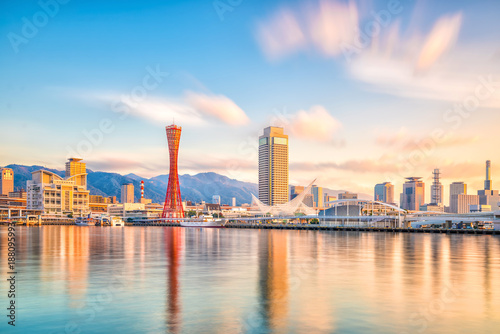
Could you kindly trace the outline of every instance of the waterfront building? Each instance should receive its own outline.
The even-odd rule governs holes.
[[[203,213],[210,215],[214,213],[220,213],[221,211],[221,205],[216,203],[205,203],[203,207]]]
[[[441,204],[433,203],[429,203],[431,204],[425,204],[420,206],[420,211],[435,212],[440,212],[444,213],[445,211],[445,207]]]
[[[8,197],[13,198],[21,198],[26,199],[27,197],[27,193],[25,189],[21,189],[18,191],[9,192]]]
[[[288,188],[288,136],[284,134],[283,128],[279,127],[268,127],[264,129],[264,134],[259,137],[259,178],[259,200],[266,205],[271,206],[287,203],[289,199]]]
[[[127,203],[133,203],[135,202],[134,197],[134,187],[133,183],[125,183],[127,184],[122,184],[121,189],[121,202],[122,204]]]
[[[394,203],[394,186],[393,184],[389,182],[384,182],[386,183],[377,184],[374,189],[374,200],[377,201],[390,204]]]
[[[425,185],[421,177],[408,177],[406,181],[403,186],[403,192],[400,197],[400,205],[403,210],[420,211],[420,206],[425,203]]]
[[[484,212],[491,212],[492,210],[491,206],[489,205],[470,205],[470,207],[469,208],[471,213]]]
[[[433,203],[438,204],[438,205],[443,203],[444,195],[444,190],[443,186],[440,181],[440,178],[441,174],[439,169],[434,169],[433,174],[433,183],[431,186],[431,203]]]
[[[346,199],[358,199],[358,194],[354,193],[351,193],[347,191],[343,193],[339,193],[338,195],[339,200]]]
[[[479,205],[479,196],[477,195],[457,194],[459,195],[452,195],[451,197],[450,210],[452,213],[461,214],[465,214],[470,212],[470,206],[477,205]]]
[[[40,170],[32,172],[32,180],[27,180],[27,210],[39,210],[45,214],[58,215],[66,215],[71,214],[80,215],[89,213],[89,192],[86,188],[86,175],[84,179],[78,172],[82,171],[86,171],[84,162],[79,164],[83,164],[83,170],[80,166],[72,171],[70,165],[68,176],[62,177],[52,172],[44,170]],[[75,159],[70,159],[70,164]]]
[[[324,188],[313,185],[311,189],[313,197],[314,205],[314,207],[321,208],[325,207],[324,206],[324,202],[323,189]]]
[[[491,177],[491,161],[488,160],[486,163],[486,178],[484,186],[484,190],[479,190],[478,193],[480,203],[478,204],[491,206],[492,210],[495,211],[500,210],[500,195],[498,190],[493,190],[492,187],[493,187]]]
[[[1,168],[0,171],[0,195],[8,195],[9,193],[14,191],[14,173],[12,169],[8,168]]]
[[[324,197],[324,204],[325,208],[328,208],[333,206],[333,204],[328,204],[328,202],[332,202],[337,200],[337,197],[335,196],[331,196],[327,194],[325,194]]]
[[[116,198],[115,196],[111,197],[105,197],[98,195],[90,195],[89,198],[89,208],[92,213],[106,213],[108,210],[108,206],[111,204],[116,204]]]
[[[127,217],[127,216],[130,211],[145,210],[145,204],[139,203],[122,203],[120,204],[112,204],[108,205],[107,212],[110,217],[119,217],[123,218]]]
[[[221,199],[220,195],[213,195],[212,198],[212,204],[216,204],[220,205],[221,203]]]
[[[303,214],[307,215],[311,214],[315,214],[317,211],[307,204],[305,199],[308,195],[312,203],[314,198],[311,192],[312,185],[315,180],[309,184],[307,188],[296,197],[292,200],[288,202],[271,206],[267,205],[261,201],[252,194],[252,203],[255,203],[258,208],[258,212],[263,215],[284,216],[294,215],[299,214]]]

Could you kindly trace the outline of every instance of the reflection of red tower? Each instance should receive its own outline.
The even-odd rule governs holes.
[[[177,163],[178,161],[178,151],[181,132],[182,128],[174,124],[166,127],[166,130],[168,142],[170,163],[170,168],[167,192],[163,211],[162,218],[184,218],[184,213],[182,205],[181,195],[179,183]]]

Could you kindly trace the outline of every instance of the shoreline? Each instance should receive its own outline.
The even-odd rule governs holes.
[[[374,232],[397,233],[415,233],[448,234],[458,234],[481,235],[500,235],[500,230],[486,229],[455,229],[433,228],[390,228],[374,227],[334,226],[326,226],[306,224],[302,225],[296,224],[289,224],[285,225],[281,224],[233,224],[235,223],[224,226],[223,228],[240,229],[264,229],[287,230],[331,231],[358,232]],[[126,223],[125,227],[137,226],[154,227],[182,227],[177,223]],[[30,227],[45,226],[78,226],[73,223],[53,222],[43,222],[41,225],[37,224],[20,224],[16,226],[26,226]],[[7,222],[0,222],[0,226],[7,226]],[[199,228],[197,227],[183,227],[186,228]],[[97,226],[106,228],[107,226]]]

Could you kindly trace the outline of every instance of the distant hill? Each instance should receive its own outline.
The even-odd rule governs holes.
[[[192,175],[185,174],[179,176],[182,196],[183,200],[190,200],[196,202],[211,202],[213,195],[220,195],[222,204],[231,204],[231,199],[235,196],[237,205],[245,203],[251,203],[251,194],[258,195],[258,188],[257,184],[231,179],[225,176],[211,172]],[[154,203],[163,203],[165,198],[166,191],[168,183],[168,175],[161,175],[153,177],[149,179],[133,174],[122,175],[117,173],[103,172],[97,172],[87,169],[88,177],[88,189],[91,195],[112,196],[116,196],[119,201],[121,194],[121,185],[125,183],[134,183],[134,193],[136,200],[140,198],[140,181],[144,179],[145,189],[145,197],[153,200]],[[65,172],[34,165],[30,166],[13,164],[5,166],[14,170],[14,185],[16,189],[26,188],[26,181],[31,179],[31,172],[43,169],[53,172],[63,177]],[[342,190],[335,190],[323,188],[324,192],[337,197]],[[359,193],[359,199],[373,199],[372,195]]]
[[[256,184],[231,179],[225,176],[210,172],[193,175],[179,175],[182,199],[198,202],[204,201],[211,202],[213,195],[220,195],[223,204],[231,204],[232,197],[236,198],[237,206],[246,203],[251,203],[251,193],[258,195],[258,188]],[[88,189],[91,195],[112,196],[116,196],[120,200],[121,190],[121,185],[125,183],[134,183],[134,194],[136,199],[140,198],[140,181],[144,179],[145,191],[145,197],[151,199],[156,203],[161,203],[164,201],[168,182],[168,175],[160,175],[149,179],[133,174],[121,175],[116,173],[102,172],[97,172],[87,169],[88,177]],[[5,166],[14,170],[14,185],[15,189],[26,188],[26,181],[31,179],[31,172],[43,169],[53,172],[63,177],[65,172],[47,168],[40,166],[26,166],[14,164]]]

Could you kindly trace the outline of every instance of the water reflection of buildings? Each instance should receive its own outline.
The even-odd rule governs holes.
[[[56,284],[60,281],[65,283],[64,289],[69,298],[68,303],[68,308],[79,308],[85,298],[87,291],[88,280],[89,240],[89,229],[72,226],[53,226],[45,227],[39,229],[41,254],[40,263],[40,278],[43,282]],[[54,273],[62,274],[62,276],[58,276]]]
[[[260,312],[262,317],[263,325],[272,331],[283,330],[286,324],[288,315],[288,300],[289,288],[287,258],[287,239],[288,233],[285,231],[262,231],[263,234],[267,234],[267,236],[263,235],[259,238],[259,284]]]
[[[181,314],[179,276],[180,258],[182,249],[183,229],[179,227],[165,229],[165,241],[166,255],[168,262],[168,287],[167,316],[166,314],[168,332],[173,333],[177,333],[180,331],[181,323]]]

